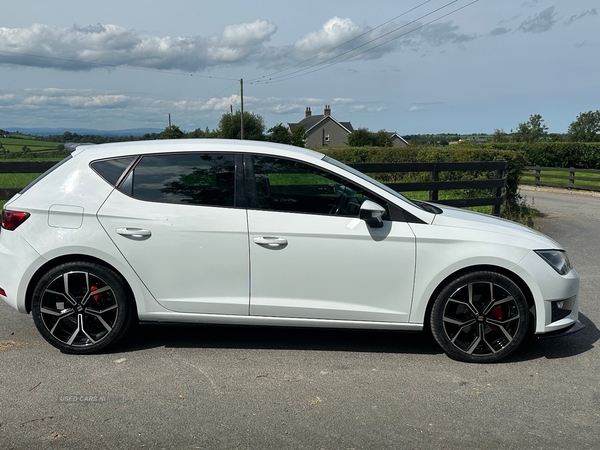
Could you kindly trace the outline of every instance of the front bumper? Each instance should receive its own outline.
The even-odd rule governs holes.
[[[581,331],[586,327],[578,319],[574,324],[566,328],[543,334],[535,335],[539,339],[544,339],[551,338],[568,336],[576,333]]]

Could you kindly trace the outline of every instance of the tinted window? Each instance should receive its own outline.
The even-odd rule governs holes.
[[[235,154],[201,153],[192,154],[176,154],[144,156],[134,169],[132,177],[123,184],[123,191],[137,199],[155,202],[233,207],[235,195]]]
[[[258,205],[260,209],[280,211],[349,216],[358,217],[361,203],[367,199],[374,199],[364,193],[362,189],[342,178],[318,168],[296,161],[280,158],[260,156],[253,156],[252,158],[258,197]],[[381,200],[373,200],[380,204]]]
[[[91,165],[92,169],[98,173],[103,178],[112,185],[115,186],[123,173],[130,165],[135,160],[136,156],[131,156],[129,157],[117,158],[93,162]]]

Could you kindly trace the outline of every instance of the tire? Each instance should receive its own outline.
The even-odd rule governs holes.
[[[500,361],[519,347],[527,335],[530,318],[530,313],[526,298],[518,286],[506,276],[492,272],[479,271],[463,275],[448,283],[441,291],[434,301],[430,318],[431,332],[438,343],[451,358],[467,362],[488,363]]]
[[[32,314],[34,322],[42,336],[52,345],[65,353],[86,354],[100,351],[114,344],[124,335],[135,319],[135,305],[129,295],[122,278],[111,270],[101,265],[84,261],[64,263],[45,273],[35,287],[32,299]]]

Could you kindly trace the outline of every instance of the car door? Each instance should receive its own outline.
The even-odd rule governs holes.
[[[365,189],[320,168],[290,159],[269,156],[253,155],[247,163],[252,169],[246,176],[255,180],[255,188],[249,187],[251,196],[248,215],[251,269],[251,288],[250,315],[263,316],[383,322],[407,322],[410,312],[415,266],[415,236],[406,222],[384,220],[382,228],[372,228],[359,218],[360,205],[367,199],[382,204],[382,200]]]
[[[249,259],[247,221],[243,195],[236,199],[236,159],[241,160],[241,156],[231,153],[184,153],[174,154],[146,155],[142,157],[120,188],[112,193],[98,212],[98,219],[125,258],[158,302],[173,312],[249,315]]]

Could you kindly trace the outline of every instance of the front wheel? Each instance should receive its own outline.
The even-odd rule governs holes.
[[[450,357],[462,361],[482,363],[499,361],[518,348],[526,337],[529,324],[530,316],[527,300],[521,290],[512,280],[501,274],[481,271],[462,275],[445,286],[434,301],[431,316],[431,331],[437,342]]]
[[[110,346],[123,336],[135,318],[135,308],[121,277],[111,270],[101,265],[84,261],[62,264],[50,270],[40,279],[35,288],[32,300],[32,314],[34,322],[42,336],[52,345],[66,353],[92,353]]]

